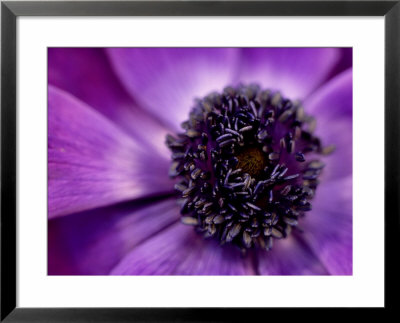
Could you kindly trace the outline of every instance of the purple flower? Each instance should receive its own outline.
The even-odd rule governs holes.
[[[225,48],[113,48],[109,49],[83,48],[50,48],[48,54],[49,61],[48,118],[48,170],[49,174],[48,207],[48,273],[54,275],[352,275],[352,84],[351,49],[329,48],[259,48],[247,49]],[[218,214],[211,212],[205,203],[210,201],[213,187],[206,187],[196,199],[191,197],[189,209],[182,210],[182,200],[173,186],[185,190],[199,184],[189,176],[217,176],[214,157],[203,174],[194,167],[203,158],[211,158],[211,151],[194,151],[192,147],[206,143],[219,149],[219,174],[229,175],[243,165],[248,158],[251,167],[257,167],[255,178],[261,173],[274,180],[273,185],[263,177],[251,181],[251,176],[238,172],[228,191],[217,193],[232,205],[216,208],[223,213],[224,219],[213,220]],[[270,90],[271,96],[265,102],[251,108],[252,93],[243,95],[243,103],[230,103],[244,106],[241,117],[232,117],[229,122],[242,118],[230,132],[216,128],[229,121],[218,115],[212,121],[216,131],[205,140],[195,126],[180,127],[188,119],[190,111],[198,112],[197,117],[207,116],[203,107],[191,109],[207,102],[221,113],[240,91],[254,90],[259,99],[264,90]],[[280,193],[279,203],[261,202],[255,198],[245,205],[243,185],[247,185],[253,199],[258,181],[266,188],[265,196]],[[262,213],[268,223],[273,221],[272,213],[278,213],[277,226],[257,222],[251,230],[246,216]],[[255,118],[263,106],[276,106],[269,118],[277,125],[271,135],[268,120]],[[286,149],[285,165],[273,163],[275,156],[271,147]],[[290,150],[296,127],[305,127],[296,139],[301,148]],[[270,243],[269,235],[274,236],[272,249],[259,243],[264,229],[270,232],[261,240]],[[192,166],[178,149],[190,148]],[[312,160],[326,166],[306,172]],[[179,140],[183,132],[193,131],[193,140]],[[227,221],[233,218],[224,236],[221,221]],[[181,222],[181,212],[186,213],[183,222],[193,222],[197,230]],[[205,96],[214,91],[219,92],[218,101]],[[334,153],[323,155],[323,148],[335,147]],[[220,238],[204,238],[204,230]],[[257,149],[263,145],[265,150],[257,160]],[[302,112],[296,100],[300,100],[306,117],[299,117]],[[293,134],[285,138],[288,129],[293,129]],[[234,91],[229,100],[225,97],[229,91]],[[225,162],[237,158],[233,166]],[[278,90],[283,96],[273,99]],[[302,179],[293,177],[297,170]],[[215,178],[207,183],[217,185]],[[234,90],[223,90],[230,85]],[[241,212],[244,220],[238,221]],[[251,135],[244,134],[248,128]]]

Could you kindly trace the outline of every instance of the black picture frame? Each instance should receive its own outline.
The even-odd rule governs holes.
[[[350,315],[362,311],[372,319],[376,318],[383,319],[382,315],[397,311],[399,279],[397,263],[400,254],[398,250],[400,243],[399,193],[400,169],[399,129],[400,115],[400,1],[380,1],[93,1],[71,2],[5,1],[1,3],[1,318],[1,322],[90,322],[94,321],[105,322],[216,322],[251,321],[293,316],[309,318],[308,309],[292,308],[206,308],[35,308],[22,308],[16,307],[17,294],[16,289],[16,167],[16,53],[16,19],[20,16],[382,16],[385,20],[385,263],[385,307],[372,309],[343,308],[312,309],[316,318],[325,319],[320,314],[328,314],[332,319],[339,318],[350,319]]]

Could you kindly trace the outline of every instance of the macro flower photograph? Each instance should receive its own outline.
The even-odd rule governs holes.
[[[352,169],[352,49],[334,47],[184,48],[70,48],[52,47],[48,52],[48,275],[353,275]]]

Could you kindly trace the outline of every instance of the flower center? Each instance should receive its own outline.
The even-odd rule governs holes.
[[[239,152],[236,156],[238,160],[238,165],[237,163],[236,169],[240,169],[244,173],[248,173],[252,177],[258,177],[263,170],[265,166],[267,166],[265,155],[260,148],[256,147],[246,147]]]
[[[223,243],[231,243],[243,249],[256,247],[270,250],[274,240],[286,237],[304,214],[311,209],[311,200],[318,185],[318,178],[324,166],[318,157],[332,151],[333,147],[322,147],[320,139],[313,135],[315,119],[305,114],[300,104],[284,98],[278,93],[267,90],[263,91],[256,85],[251,86],[227,87],[221,94],[215,93],[197,101],[187,120],[182,125],[184,132],[175,136],[167,135],[167,144],[172,152],[172,163],[169,175],[180,179],[175,187],[181,194],[180,203],[183,223],[195,226],[196,230],[206,237],[215,237]]]

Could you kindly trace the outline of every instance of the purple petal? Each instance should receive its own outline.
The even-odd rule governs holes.
[[[223,87],[229,85],[234,78],[238,61],[239,53],[236,49],[222,48],[115,48],[107,50],[113,66],[128,91],[142,104],[155,115],[180,131],[180,124],[187,119],[195,98],[204,96],[213,91],[221,91]]]
[[[106,208],[93,210],[64,217],[60,217],[49,221],[48,234],[48,274],[53,275],[105,275],[133,248],[152,236],[157,234],[179,219],[179,209],[176,205],[175,199],[171,199],[154,203],[140,208],[135,205],[139,203],[129,203],[125,205],[116,205]]]
[[[293,100],[306,98],[309,94],[324,82],[340,59],[340,51],[336,48],[245,48],[241,65],[240,81],[247,83],[258,83],[264,88],[280,91],[285,96]]]
[[[327,275],[328,273],[320,261],[307,245],[294,233],[288,237],[281,240],[275,240],[271,251],[259,250],[257,254],[258,258],[258,270],[261,275]]]
[[[135,104],[114,73],[105,54],[103,49],[97,48],[49,48],[48,53],[48,79],[50,84],[68,92],[98,111],[139,140],[144,140],[154,148],[158,152],[167,158],[169,154],[164,144],[164,139],[168,129],[161,125],[157,120]]]
[[[172,183],[168,177],[168,162],[146,149],[144,144],[133,140],[130,136],[123,132],[103,116],[72,96],[50,85],[48,95],[49,104],[48,145],[49,189],[49,218],[107,205],[122,201],[149,196],[173,190]]]
[[[346,48],[340,48],[340,57],[339,62],[331,72],[330,76],[329,78],[333,77],[352,67],[353,63],[353,50],[350,46]]]
[[[304,229],[303,237],[313,251],[332,275],[352,275],[352,178],[348,177],[343,179],[322,184],[318,187],[315,198],[313,202],[313,211],[305,217],[301,227]]]
[[[316,134],[321,138],[324,146],[335,145],[335,150],[332,154],[325,158],[326,166],[322,178],[325,180],[334,180],[343,177],[349,176],[352,172],[352,69],[349,69],[334,78],[308,99],[304,103],[305,110],[316,118],[317,122]]]
[[[158,235],[135,248],[114,268],[111,274],[116,275],[249,275],[254,274],[252,263],[250,257],[242,258],[239,251],[229,246],[221,247],[215,240],[204,240],[199,234],[195,233],[193,228],[179,223],[168,229],[162,232]]]
[[[352,118],[352,69],[350,68],[333,78],[306,100],[303,104],[307,112],[318,117],[318,120],[323,117],[323,121],[328,121],[333,118]]]

